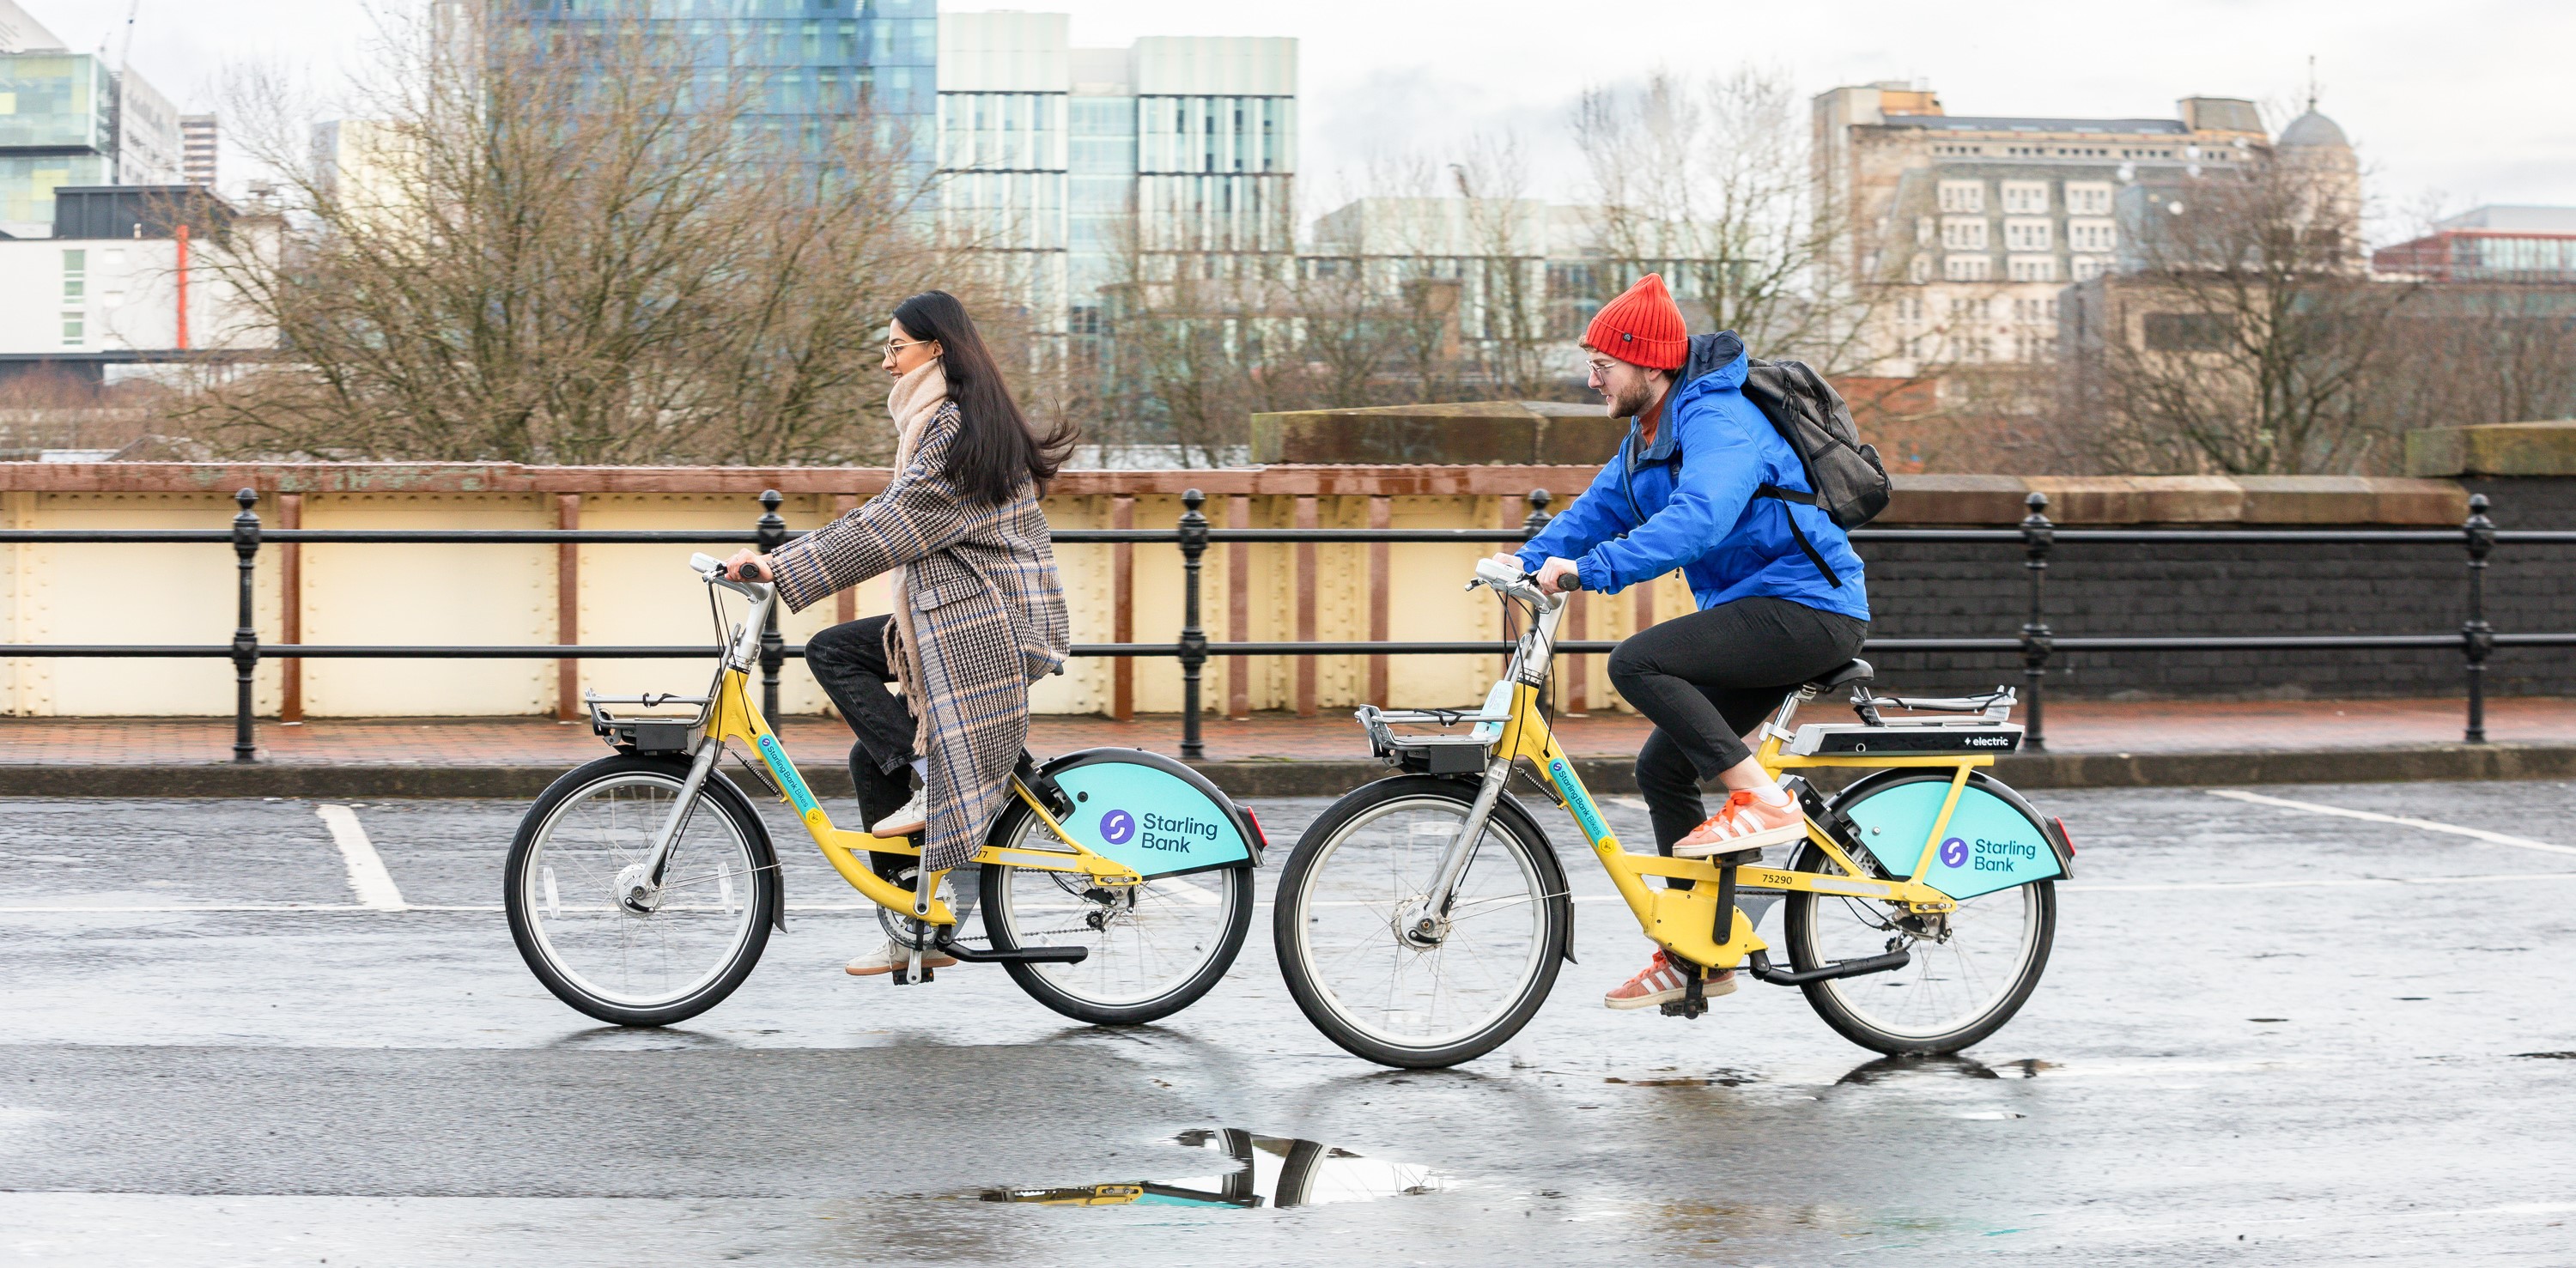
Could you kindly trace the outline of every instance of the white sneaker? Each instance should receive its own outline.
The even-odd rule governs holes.
[[[890,973],[897,965],[908,961],[910,951],[889,940],[881,949],[855,958],[846,965],[845,972],[854,976],[870,976]],[[921,962],[924,969],[952,967],[959,962],[954,957],[937,951],[925,951]]]
[[[870,828],[870,835],[881,838],[898,838],[923,833],[926,829],[925,789],[916,789],[904,806],[880,820]]]

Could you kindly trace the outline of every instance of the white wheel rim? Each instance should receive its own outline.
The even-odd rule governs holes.
[[[1464,1042],[1500,1023],[1521,1003],[1554,947],[1549,946],[1545,886],[1536,865],[1501,826],[1490,821],[1466,877],[1462,878],[1448,936],[1434,949],[1415,948],[1398,937],[1393,923],[1398,908],[1427,889],[1443,846],[1455,836],[1414,830],[1441,817],[1462,824],[1469,807],[1448,797],[1407,797],[1371,807],[1335,831],[1303,874],[1297,898],[1301,917],[1291,944],[1307,979],[1326,1009],[1351,1029],[1379,1044],[1426,1051]],[[1371,836],[1373,856],[1341,870],[1351,879],[1326,881],[1336,859],[1368,829],[1404,814],[1423,815]],[[1380,871],[1389,879],[1373,897],[1362,891],[1372,883],[1358,873]],[[1511,860],[1509,869],[1492,865],[1497,853]],[[1515,909],[1527,912],[1525,921],[1511,918]]]
[[[1197,978],[1220,953],[1249,887],[1238,882],[1238,867],[1152,878],[1133,888],[1132,905],[1123,894],[1107,902],[1087,898],[1058,880],[1071,874],[1013,867],[993,906],[1019,946],[1080,945],[1090,952],[1082,962],[1030,965],[1051,988],[1080,1003],[1105,1008],[1137,1007],[1168,998]],[[1008,847],[1028,851],[1063,850],[1032,814],[1022,817]],[[1088,922],[1096,914],[1102,921],[1097,929]]]
[[[731,967],[766,915],[751,898],[758,893],[749,843],[731,816],[703,795],[667,868],[663,902],[651,915],[636,916],[618,906],[613,885],[617,868],[641,859],[682,781],[663,774],[629,773],[594,782],[554,808],[540,824],[518,881],[520,904],[541,956],[575,991],[612,1006],[635,1009],[664,1007],[688,999],[715,982]],[[608,796],[604,824],[576,823],[576,812],[599,809]],[[614,794],[627,788],[660,794],[617,805]],[[558,841],[568,825],[586,839]]]

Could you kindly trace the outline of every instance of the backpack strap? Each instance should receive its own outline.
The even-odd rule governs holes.
[[[1793,513],[1787,513],[1790,532],[1797,546],[1825,577],[1833,588],[1840,588],[1843,584],[1838,575],[1804,533]],[[1762,484],[1755,491],[1755,496],[1771,498],[1785,502],[1813,506],[1819,502],[1813,493],[1790,490],[1772,484]]]

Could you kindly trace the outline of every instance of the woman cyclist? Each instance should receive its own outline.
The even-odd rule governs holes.
[[[897,573],[892,613],[835,625],[808,640],[807,664],[857,735],[850,765],[872,836],[925,834],[921,866],[937,871],[966,865],[1007,798],[1008,778],[1023,751],[1028,723],[1027,686],[1062,667],[1070,646],[1066,609],[1039,498],[1073,446],[1070,424],[1038,434],[1023,416],[971,319],[955,296],[934,289],[905,300],[892,314],[883,367],[895,380],[887,405],[898,438],[892,483],[868,504],[766,556],[745,549],[727,563],[738,580],[775,580],[782,600],[795,611],[883,572]],[[903,951],[890,944],[847,965],[852,975],[886,974]],[[972,909],[972,867],[951,875],[959,921]],[[933,954],[924,966],[945,967],[955,960]],[[901,701],[888,692],[889,681],[903,685]]]

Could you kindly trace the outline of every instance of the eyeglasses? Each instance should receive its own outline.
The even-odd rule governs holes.
[[[897,340],[889,340],[885,346],[886,355],[891,356],[906,347],[919,346],[938,342],[934,341],[913,340],[909,341]]]

